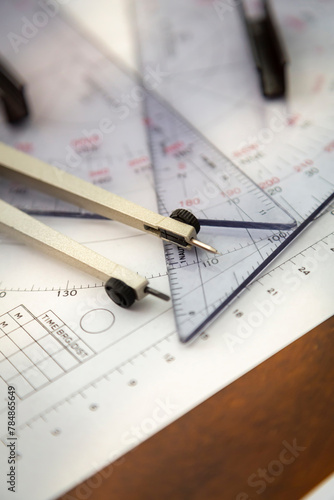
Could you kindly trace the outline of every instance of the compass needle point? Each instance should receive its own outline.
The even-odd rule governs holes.
[[[154,296],[161,299],[161,300],[168,301],[170,300],[170,297],[167,295],[157,290],[147,286],[145,289],[145,292]]]
[[[192,238],[191,241],[192,245],[197,247],[215,254],[216,254],[220,253],[213,247],[196,239]]]

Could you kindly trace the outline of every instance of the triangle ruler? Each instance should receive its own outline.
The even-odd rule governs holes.
[[[137,21],[142,68],[157,67],[163,75],[155,90],[161,98],[168,101],[174,110],[170,110],[148,95],[147,102],[152,157],[161,212],[165,214],[175,207],[188,208],[200,219],[205,238],[220,254],[214,257],[196,250],[189,255],[166,244],[166,257],[177,325],[181,340],[186,341],[196,336],[311,222],[334,198],[334,173],[329,152],[333,127],[333,115],[326,113],[320,97],[306,98],[308,109],[303,109],[304,114],[318,119],[314,123],[301,120],[300,130],[283,132],[262,154],[250,156],[251,169],[247,163],[241,172],[222,152],[223,148],[219,144],[224,141],[224,135],[231,138],[231,143],[243,139],[243,124],[258,125],[258,115],[270,115],[285,110],[285,101],[264,103],[239,10],[236,5],[228,6],[226,2],[195,2],[187,0],[180,5],[176,0],[145,0],[136,4]],[[281,222],[298,221],[298,226],[293,229],[278,230],[239,229],[211,227],[212,219],[220,220]],[[328,23],[326,16],[318,16],[318,31],[322,32],[320,23]],[[259,144],[249,144],[248,151],[259,151]],[[254,174],[258,186],[246,175],[247,169]],[[293,37],[293,53],[302,42]],[[195,129],[194,125],[207,132],[206,139]],[[297,73],[294,77],[298,85],[300,77]],[[302,67],[303,59],[299,54],[299,63]],[[310,39],[307,33],[303,33],[304,39]],[[329,74],[328,85],[332,82]]]

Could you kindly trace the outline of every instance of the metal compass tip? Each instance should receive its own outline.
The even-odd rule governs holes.
[[[145,289],[145,292],[152,295],[165,301],[169,301],[170,299],[171,298],[167,295],[157,290],[147,286]]]
[[[192,238],[191,241],[192,244],[197,247],[202,249],[216,254],[219,253],[216,249],[211,246],[196,239]]]

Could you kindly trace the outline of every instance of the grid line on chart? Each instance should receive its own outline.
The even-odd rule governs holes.
[[[68,327],[53,311],[49,310],[36,317],[22,304],[0,315],[0,390],[3,389],[2,393],[7,395],[7,385],[14,385],[18,399],[24,399],[68,372],[96,354],[93,350]],[[8,405],[4,398],[0,403],[0,411]]]

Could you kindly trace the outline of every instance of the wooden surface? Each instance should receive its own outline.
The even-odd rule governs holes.
[[[239,379],[94,476],[62,498],[67,499],[114,500],[189,500],[246,500],[251,499],[298,500],[334,470],[334,361],[334,316],[327,321]]]

